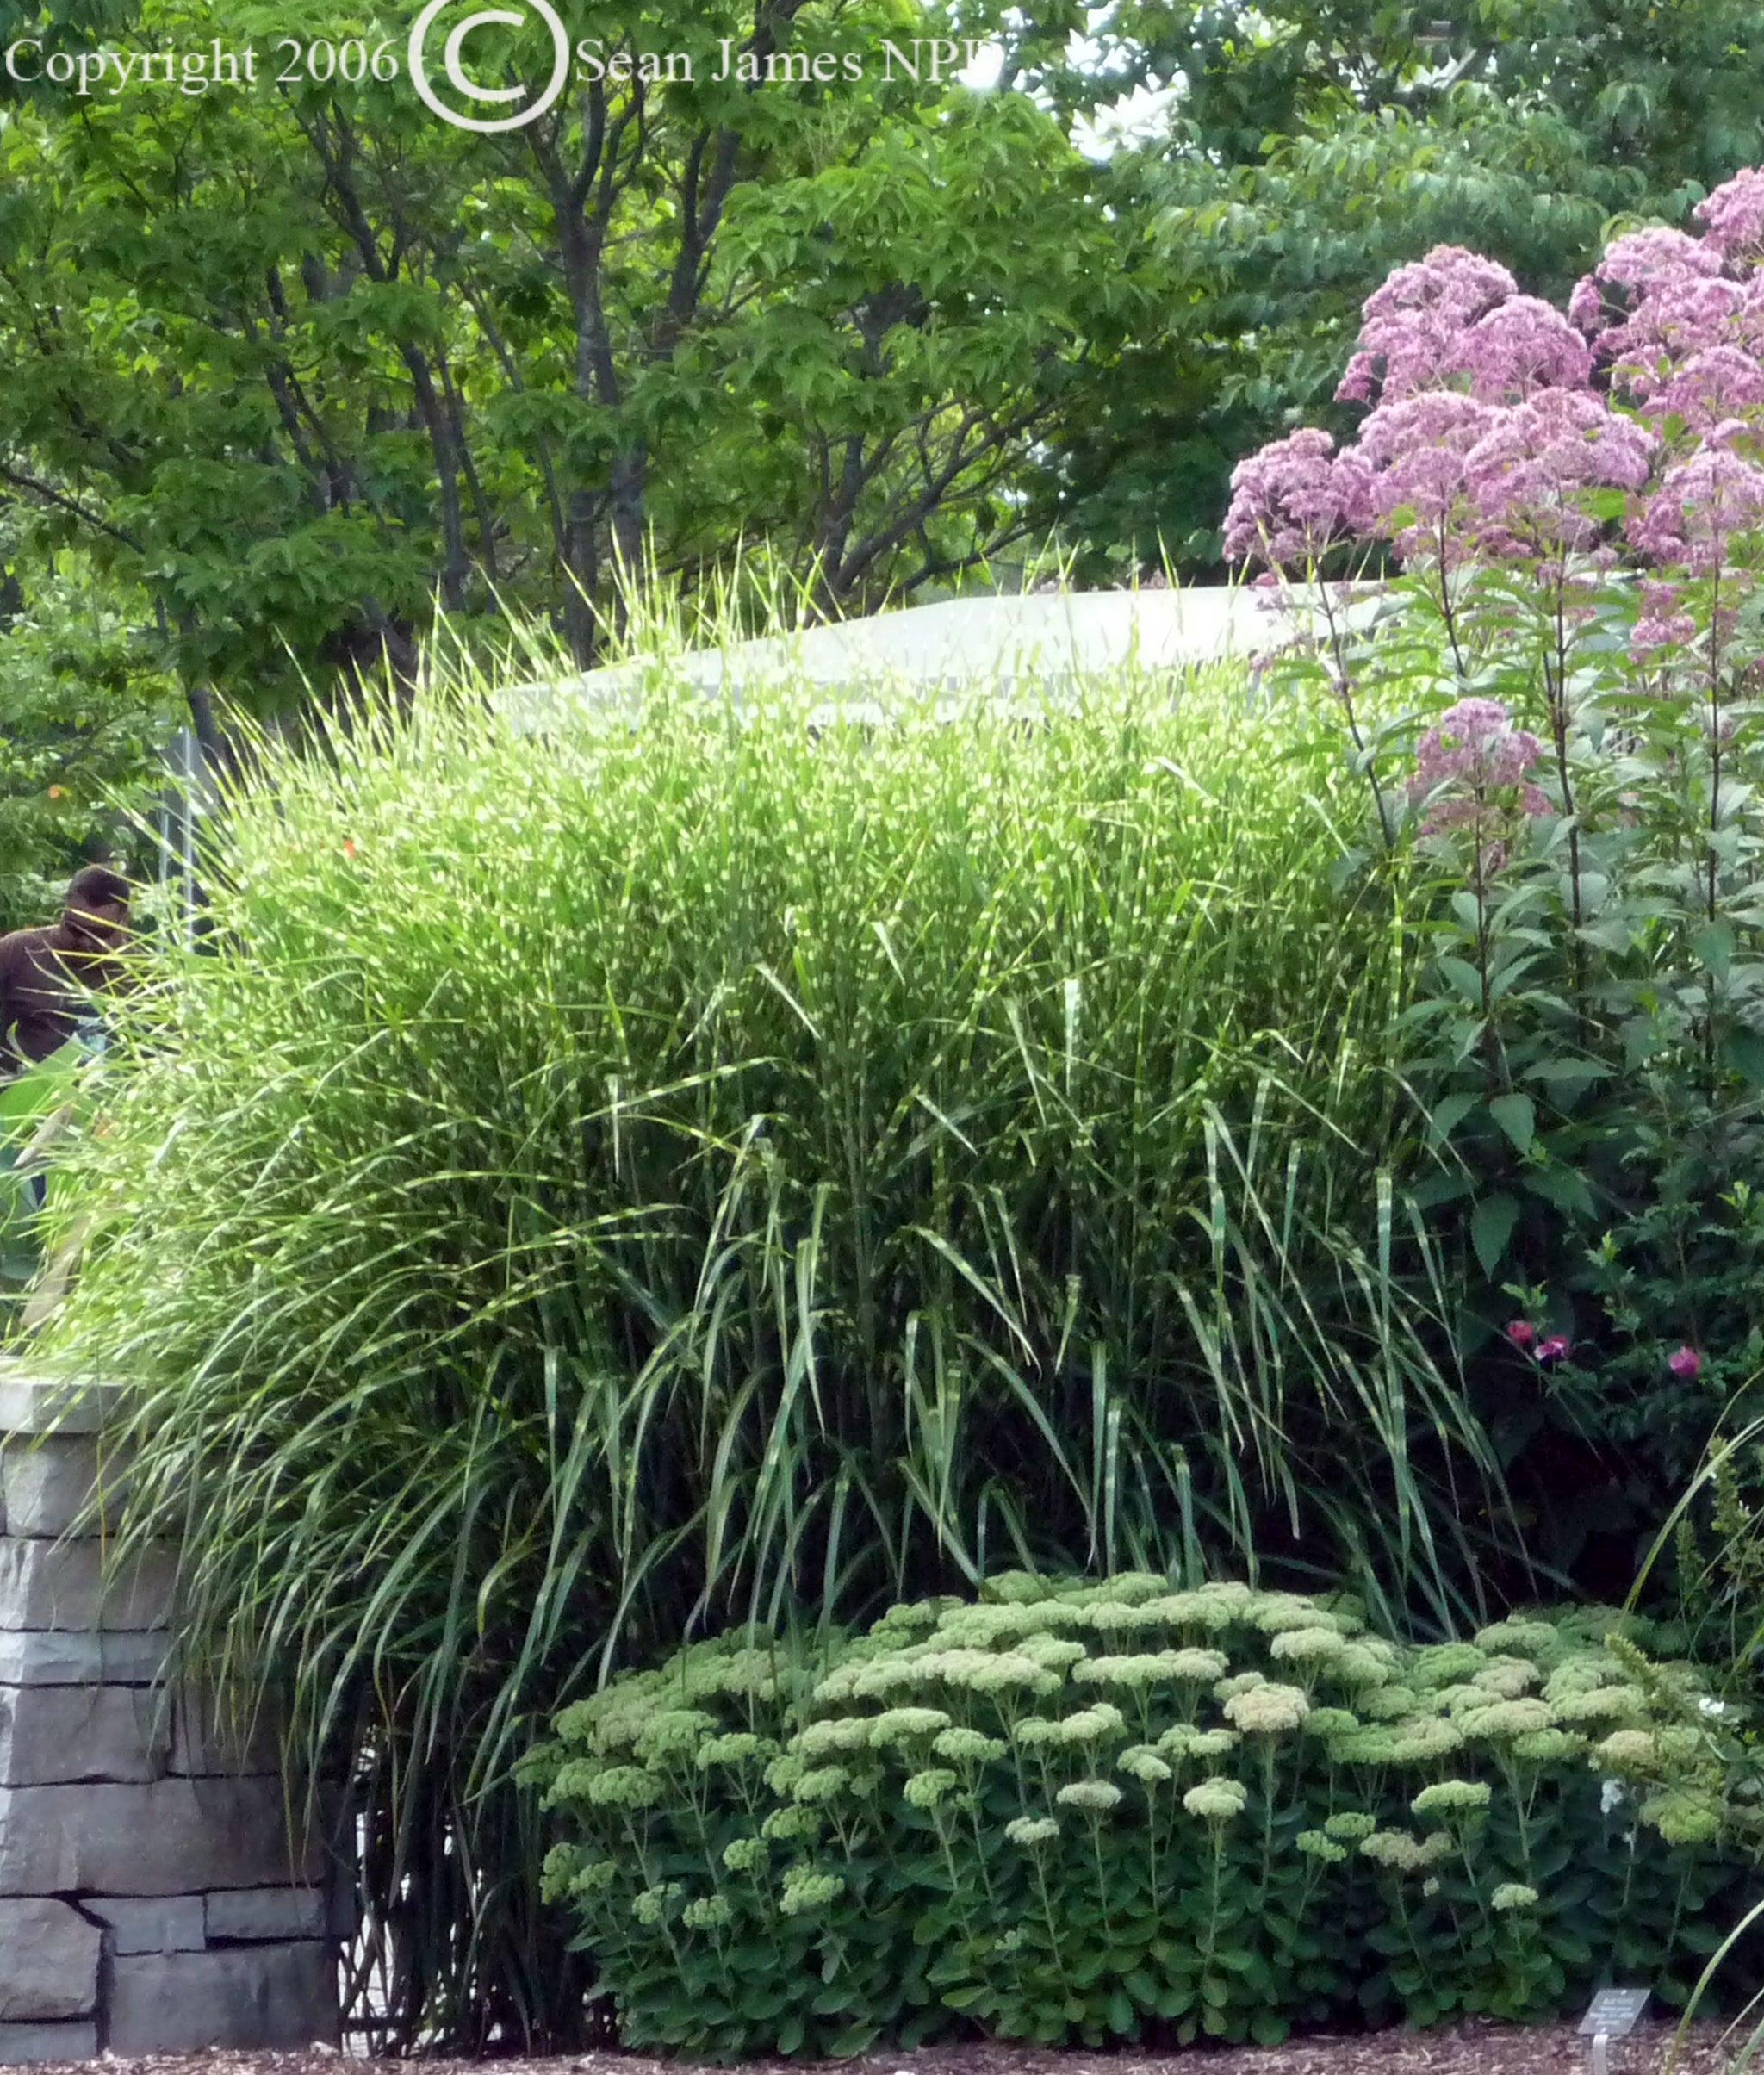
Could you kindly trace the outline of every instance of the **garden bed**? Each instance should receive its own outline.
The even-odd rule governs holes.
[[[1590,2066],[1588,2043],[1570,2023],[1514,2026],[1475,2022],[1422,2033],[1399,2028],[1351,2035],[1296,2037],[1276,2047],[1194,2048],[1177,2056],[1092,2051],[1059,2053],[1003,2043],[869,2054],[839,2065],[854,2075],[1580,2075]],[[108,2075],[336,2075],[337,2053],[318,2047],[308,2053],[228,2053],[106,2060]],[[423,2064],[425,2075],[493,2066],[498,2075],[672,2075],[685,2064],[608,2051],[568,2057]],[[1665,2022],[1643,2026],[1611,2048],[1612,2075],[1656,2075],[1666,2067],[1677,2028]],[[1725,2065],[1721,2024],[1697,2024],[1674,2066],[1686,2075],[1714,2075]],[[742,2064],[751,2075],[775,2075],[805,2064],[775,2061]]]

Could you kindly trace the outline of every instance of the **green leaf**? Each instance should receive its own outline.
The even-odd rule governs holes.
[[[1755,1087],[1764,1087],[1764,1035],[1745,1028],[1732,1028],[1722,1039],[1720,1052],[1724,1064]]]
[[[1525,1190],[1570,1215],[1590,1220],[1595,1214],[1595,1202],[1590,1187],[1578,1170],[1564,1165],[1553,1163],[1529,1168],[1521,1183]]]
[[[1523,1069],[1521,1078],[1550,1084],[1570,1084],[1577,1086],[1610,1078],[1610,1067],[1590,1059],[1565,1059],[1538,1061]]]
[[[1458,1091],[1444,1097],[1433,1105],[1428,1115],[1428,1131],[1430,1138],[1435,1144],[1443,1144],[1457,1127],[1480,1106],[1481,1097],[1475,1092]]]
[[[1536,1121],[1535,1106],[1531,1097],[1522,1093],[1513,1092],[1493,1097],[1488,1103],[1489,1112],[1506,1135],[1521,1154],[1530,1152],[1535,1136]]]
[[[1724,922],[1708,923],[1693,935],[1690,942],[1694,955],[1718,982],[1725,979],[1731,964],[1736,946],[1735,932],[1730,925]]]
[[[1472,1246],[1486,1275],[1492,1280],[1506,1250],[1510,1238],[1519,1215],[1520,1205],[1513,1196],[1504,1193],[1480,1200],[1471,1217]]]
[[[1449,955],[1441,957],[1438,962],[1440,970],[1459,996],[1473,1008],[1481,1008],[1484,993],[1482,978],[1478,969],[1460,957]]]

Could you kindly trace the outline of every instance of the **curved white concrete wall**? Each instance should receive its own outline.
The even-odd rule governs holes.
[[[738,691],[746,685],[791,675],[812,685],[864,688],[893,685],[955,690],[975,684],[1040,686],[1130,667],[1161,671],[1264,653],[1289,637],[1292,621],[1269,610],[1267,594],[1236,587],[985,597],[904,609],[668,659],[680,680],[708,693]],[[643,665],[622,663],[548,684],[526,684],[503,691],[499,700],[518,726],[536,726],[577,701],[595,705],[637,686]],[[1362,622],[1376,603],[1376,587],[1357,587],[1352,616]]]

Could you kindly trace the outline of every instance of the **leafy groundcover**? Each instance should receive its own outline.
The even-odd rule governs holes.
[[[1718,1849],[1713,1812],[1690,1793],[1637,1779],[1637,1741],[1671,1736],[1655,1717],[1662,1674],[1634,1647],[1641,1626],[1596,1610],[1501,1622],[1468,1643],[1407,1648],[1370,1633],[1356,1606],[1220,1582],[1183,1592],[1147,1574],[1083,1587],[1017,1575],[992,1582],[989,1602],[898,1606],[863,1637],[794,1643],[748,1629],[699,1645],[565,1710],[527,1771],[568,1825],[547,1866],[548,1893],[572,1910],[627,2043],[728,2059],[761,2052],[852,2053],[880,2039],[908,2045],[968,2029],[1044,2041],[1277,2040],[1291,2028],[1484,2013],[1524,2020],[1560,2011],[1610,1978],[1646,1980],[1680,2002],[1742,1900],[1745,1866]],[[1630,1784],[1610,1778],[1611,1739],[1622,1739]]]

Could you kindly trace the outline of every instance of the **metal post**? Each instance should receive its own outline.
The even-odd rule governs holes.
[[[1592,2044],[1592,2075],[1609,2075],[1609,2034],[1600,2030],[1593,2035]]]

